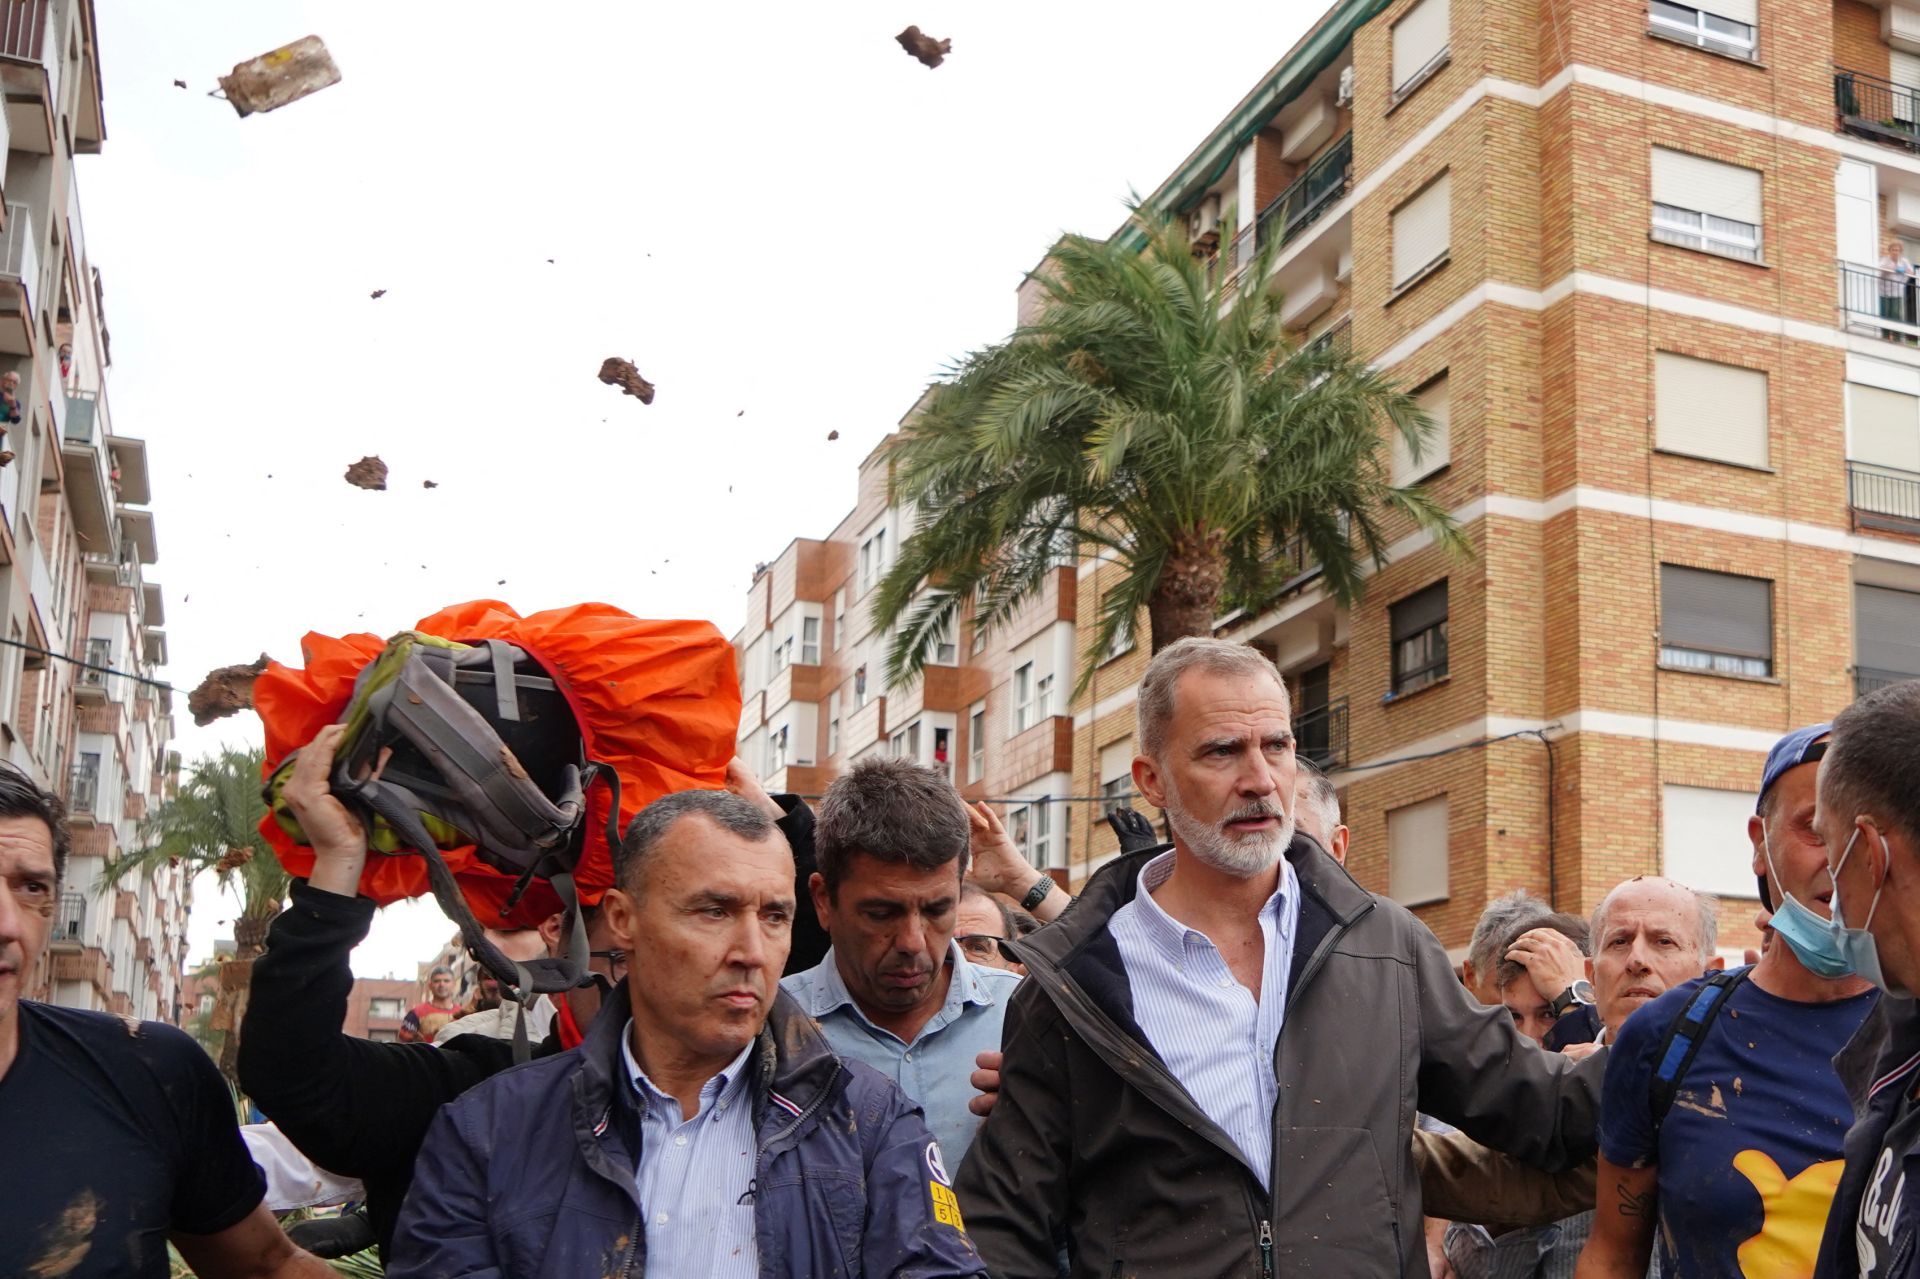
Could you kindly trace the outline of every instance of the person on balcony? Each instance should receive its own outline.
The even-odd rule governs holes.
[[[1896,238],[1888,241],[1885,253],[1879,263],[1880,277],[1880,312],[1883,318],[1911,324],[1914,316],[1913,295],[1914,265],[1907,255],[1904,244]],[[1883,337],[1892,341],[1912,341],[1895,331],[1883,331]]]

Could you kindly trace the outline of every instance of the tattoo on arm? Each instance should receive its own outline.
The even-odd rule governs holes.
[[[1653,1191],[1636,1195],[1626,1185],[1616,1183],[1616,1190],[1620,1201],[1616,1209],[1622,1217],[1651,1219],[1656,1215],[1657,1197]]]

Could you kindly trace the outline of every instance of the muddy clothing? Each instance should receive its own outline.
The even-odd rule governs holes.
[[[254,964],[238,1062],[239,1081],[261,1111],[313,1162],[366,1184],[369,1219],[385,1254],[425,1133],[442,1104],[513,1064],[512,1043],[479,1035],[459,1035],[443,1045],[379,1043],[342,1034],[352,987],[351,952],[367,935],[376,907],[370,898],[336,895],[295,880],[289,907],[271,926],[266,951]],[[789,814],[778,823],[793,847],[801,886],[788,971],[818,963],[828,946],[803,884],[815,867],[812,814],[796,797],[777,796]],[[557,1030],[533,1049],[536,1058],[562,1051]]]
[[[1811,1270],[1841,1168],[1842,1142],[1853,1116],[1847,1093],[1830,1063],[1874,1007],[1876,991],[1826,1003],[1797,1002],[1771,995],[1749,980],[1734,986],[1707,1030],[1657,1133],[1652,1118],[1654,1070],[1667,1030],[1686,1008],[1704,979],[1697,979],[1667,992],[1634,1013],[1619,1030],[1606,1075],[1600,1145],[1602,1157],[1623,1168],[1657,1167],[1659,1222],[1654,1250],[1663,1274],[1673,1279],[1744,1274],[1763,1277],[1807,1274]]]
[[[431,1042],[442,1029],[460,1016],[463,1009],[457,1004],[443,1008],[429,1001],[417,1004],[404,1015],[399,1036],[400,1041],[408,1043]]]
[[[1136,893],[1141,870],[1162,848],[1130,854],[1104,867],[1060,919],[1012,948],[1030,973],[1007,1012],[1001,1094],[959,1175],[960,1204],[981,1253],[998,1279],[1048,1279],[1058,1272],[1056,1236],[1067,1239],[1074,1276],[1427,1275],[1419,1175],[1410,1140],[1417,1107],[1518,1158],[1558,1171],[1591,1154],[1605,1052],[1583,1062],[1541,1052],[1519,1035],[1505,1009],[1479,1007],[1463,989],[1434,936],[1404,908],[1362,890],[1312,839],[1297,835],[1287,854],[1300,883],[1300,913],[1290,966],[1284,1023],[1272,1063],[1248,1060],[1248,1069],[1271,1069],[1279,1082],[1267,1178],[1245,1164],[1240,1148],[1190,1097],[1137,1024],[1129,981],[1107,922]]]
[[[1820,1247],[1817,1279],[1890,1279],[1920,1275],[1920,1105],[1914,1096],[1920,1076],[1920,1011],[1913,1000],[1884,995],[1854,1037],[1834,1059],[1833,1066],[1851,1102],[1855,1119],[1845,1139],[1844,1165]],[[1913,1180],[1915,1194],[1905,1193]]]
[[[106,1014],[20,1001],[18,1055],[0,1081],[0,1121],[11,1135],[0,1150],[0,1273],[58,1275],[66,1279],[167,1279],[167,1234],[217,1234],[241,1222],[262,1202],[266,1182],[241,1140],[230,1092],[201,1045],[173,1027]]]

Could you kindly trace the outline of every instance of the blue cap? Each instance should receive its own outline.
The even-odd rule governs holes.
[[[1786,772],[1803,764],[1818,761],[1824,754],[1824,743],[1817,742],[1830,734],[1832,727],[1829,722],[1798,729],[1781,738],[1769,752],[1766,760],[1761,784],[1756,803],[1756,813],[1770,789]]]

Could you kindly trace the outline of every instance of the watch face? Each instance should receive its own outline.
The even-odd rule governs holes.
[[[1595,992],[1591,982],[1583,979],[1574,981],[1571,988],[1575,1001],[1584,1004],[1594,1004],[1596,1000]]]

